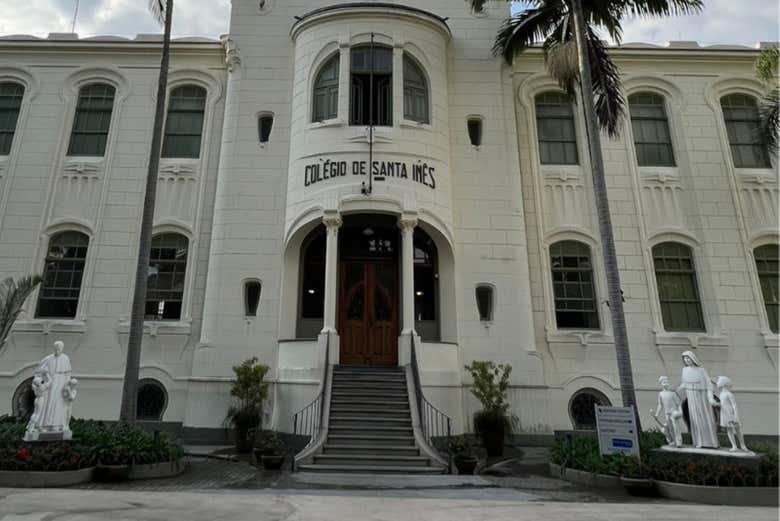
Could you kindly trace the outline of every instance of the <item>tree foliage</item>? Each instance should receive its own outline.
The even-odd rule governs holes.
[[[241,424],[256,427],[259,423],[262,416],[262,407],[268,393],[268,383],[263,380],[270,367],[258,363],[257,357],[253,357],[233,367],[236,378],[232,385],[230,393],[235,399],[228,411],[226,422],[237,426]]]
[[[780,48],[773,47],[762,50],[755,64],[756,75],[770,90],[761,101],[759,109],[759,141],[765,143],[773,156],[778,157],[778,145],[780,141],[780,90],[778,86],[778,62],[780,58]]]
[[[473,380],[473,387],[469,390],[481,402],[484,412],[491,414],[506,415],[509,407],[506,397],[512,367],[508,364],[495,364],[491,361],[475,361],[464,367],[470,373]]]

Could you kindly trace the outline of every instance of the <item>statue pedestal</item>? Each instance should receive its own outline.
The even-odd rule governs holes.
[[[762,457],[752,452],[731,452],[726,448],[715,449],[713,448],[698,448],[687,446],[681,448],[665,447],[651,450],[652,459],[656,462],[676,462],[681,459],[698,463],[702,463],[706,462],[720,464],[733,465],[737,465],[741,467],[749,467],[757,471]]]

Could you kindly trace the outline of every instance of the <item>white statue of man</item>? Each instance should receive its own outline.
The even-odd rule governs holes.
[[[673,446],[678,448],[682,446],[682,429],[681,420],[683,416],[681,405],[681,401],[677,393],[670,389],[670,381],[668,377],[663,376],[659,378],[659,382],[662,388],[658,395],[658,402],[655,411],[651,411],[652,416],[657,420],[662,427],[669,446]],[[658,419],[660,415],[664,418],[665,423]]]
[[[719,393],[720,405],[720,425],[726,429],[729,440],[732,446],[730,452],[736,452],[740,450],[749,452],[744,440],[744,435],[742,431],[742,425],[740,420],[735,397],[731,389],[732,383],[729,377],[721,376],[717,380],[717,385]]]
[[[40,374],[36,374],[33,378],[31,386],[35,397],[33,411],[27,425],[24,437],[24,441],[36,441],[39,436],[40,421],[46,397],[45,395],[48,388],[48,383]]]
[[[63,391],[69,385],[72,370],[69,357],[63,353],[64,345],[63,341],[55,341],[54,346],[54,352],[42,360],[36,373],[41,375],[47,382],[48,387],[41,416],[38,422],[40,433],[62,433],[64,439],[70,439],[70,431],[65,429],[66,425],[67,406]]]
[[[713,409],[717,404],[711,379],[694,354],[690,351],[684,351],[682,355],[683,367],[681,377],[681,382],[677,392],[681,399],[686,398],[690,422],[689,428],[694,446],[698,448],[706,447],[713,448],[719,448],[716,424]]]

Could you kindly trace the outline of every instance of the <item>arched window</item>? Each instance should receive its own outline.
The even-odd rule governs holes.
[[[273,114],[267,113],[261,114],[258,118],[258,134],[260,144],[269,142],[271,132],[273,127],[274,118]]]
[[[336,118],[338,106],[339,70],[339,54],[337,53],[325,63],[320,70],[314,83],[313,96],[313,104],[312,121],[317,122]]]
[[[535,100],[537,128],[539,143],[540,160],[541,164],[554,164],[573,165],[578,164],[578,157],[574,116],[571,99],[566,94],[555,92],[546,92],[538,95]]]
[[[188,238],[178,233],[164,233],[154,237],[152,243],[148,276],[145,319],[150,320],[180,320],[181,314],[186,274],[188,251]]]
[[[307,239],[303,246],[300,294],[300,318],[297,333],[298,338],[315,338],[323,326],[324,304],[325,268],[326,238],[323,227],[318,227]]]
[[[467,119],[467,129],[469,138],[471,145],[476,146],[481,146],[482,140],[483,122],[481,118],[477,117],[471,117]]]
[[[21,84],[8,82],[6,83],[0,83],[0,156],[9,154],[16,128],[18,118],[24,93],[24,88]]]
[[[773,333],[778,333],[778,314],[779,310],[778,305],[780,301],[778,283],[778,269],[780,268],[778,260],[779,247],[776,243],[759,247],[754,250],[754,255],[765,307],[770,329]]]
[[[206,89],[196,85],[186,85],[173,89],[170,93],[162,153],[162,157],[171,158],[198,158],[200,154],[206,99]]]
[[[640,93],[629,96],[629,108],[638,166],[675,166],[675,161],[664,98],[658,94],[650,93]]]
[[[705,327],[700,299],[697,285],[695,265],[691,248],[683,244],[674,242],[665,242],[655,246],[652,251],[659,298],[664,327],[668,331],[704,331]]]
[[[12,413],[14,417],[21,418],[29,417],[32,413],[34,408],[35,395],[32,388],[32,378],[28,378],[19,385],[14,392],[12,399]]]
[[[257,315],[261,293],[261,281],[254,279],[256,280],[249,280],[244,283],[244,292],[245,316],[249,317],[253,317]]]
[[[488,284],[478,284],[475,289],[476,300],[480,321],[485,322],[493,322],[494,304],[494,289],[492,285]]]
[[[139,420],[154,421],[161,421],[168,402],[167,393],[164,386],[158,381],[153,379],[140,379],[137,395],[137,402],[136,417]]]
[[[88,235],[75,231],[65,231],[55,235],[50,239],[44,267],[43,280],[40,290],[36,313],[36,317],[45,318],[75,318],[77,311],[89,241]]]
[[[70,156],[104,156],[114,103],[115,90],[113,86],[106,84],[90,84],[80,89],[76,108],[68,154]]]
[[[724,97],[720,100],[735,168],[770,168],[771,166],[766,145],[760,141],[757,132],[759,124],[759,115],[757,103],[754,97],[743,94],[731,94]]]
[[[423,123],[429,123],[429,114],[428,87],[425,75],[420,67],[415,60],[406,54],[404,54],[403,61],[404,114],[404,118]]]
[[[569,415],[575,430],[596,430],[596,421],[595,406],[611,406],[611,402],[604,394],[597,390],[592,388],[585,388],[577,391],[570,400],[569,405]]]
[[[577,241],[567,240],[554,243],[550,247],[551,271],[555,305],[556,324],[559,329],[599,329],[599,320],[596,293],[594,286],[593,265],[589,246]]]
[[[414,291],[415,329],[424,341],[439,341],[438,300],[438,257],[436,245],[427,233],[419,227],[415,227],[413,236],[414,254]]]
[[[372,124],[382,126],[392,126],[392,84],[393,60],[392,49],[377,45],[371,46],[366,45],[351,48],[351,84],[350,96],[351,102],[350,125],[367,125]]]

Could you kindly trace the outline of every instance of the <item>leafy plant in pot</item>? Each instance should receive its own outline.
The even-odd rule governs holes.
[[[262,464],[265,469],[272,470],[278,470],[283,466],[287,451],[283,442],[276,432],[269,431],[264,433],[262,438],[261,447],[255,450],[255,456]]]
[[[470,373],[473,380],[471,392],[480,402],[483,409],[475,413],[473,418],[475,431],[486,450],[488,457],[499,457],[503,455],[505,435],[512,430],[514,417],[508,414],[509,405],[506,400],[506,393],[509,386],[509,379],[512,368],[509,364],[495,364],[491,361],[474,361],[464,368]]]
[[[473,454],[471,440],[465,435],[458,435],[450,438],[449,444],[448,448],[459,474],[472,475],[479,461]]]
[[[236,378],[231,387],[231,394],[234,398],[234,402],[228,410],[225,422],[234,428],[237,452],[242,453],[251,452],[254,446],[256,434],[261,425],[263,400],[267,397],[268,383],[263,381],[269,367],[258,363],[257,357],[253,357],[233,367]]]

